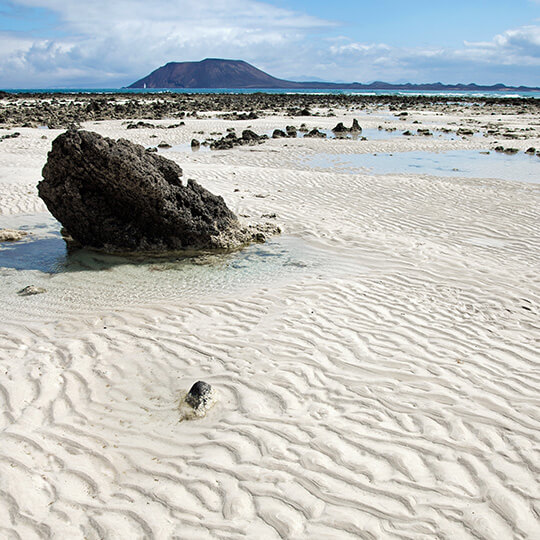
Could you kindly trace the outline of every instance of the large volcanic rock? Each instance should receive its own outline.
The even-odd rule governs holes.
[[[235,247],[261,237],[253,231],[240,227],[237,218],[228,208],[222,198],[211,193],[191,179],[182,184],[182,170],[176,163],[159,155],[148,152],[145,148],[123,139],[115,141],[92,132],[71,130],[55,138],[43,172],[43,179],[38,185],[39,194],[52,214],[60,221],[71,237],[85,246],[112,251],[144,251]]]

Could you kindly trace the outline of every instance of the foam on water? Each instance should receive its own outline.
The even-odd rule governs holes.
[[[517,154],[511,155],[492,151],[466,150],[455,150],[457,151],[433,152],[417,151],[411,152],[368,154],[318,154],[302,159],[302,165],[309,168],[324,169],[331,169],[336,172],[356,174],[360,172],[367,172],[373,174],[409,174],[413,173],[446,177],[491,178],[532,183],[540,183],[540,160],[538,156],[530,156],[521,152]]]
[[[60,234],[60,224],[48,214],[0,216],[0,226],[27,230],[30,234],[19,242],[0,244],[0,274],[2,281],[0,297],[4,315],[35,318],[57,316],[71,312],[91,312],[98,309],[155,303],[161,300],[176,300],[186,298],[198,298],[238,292],[246,293],[250,288],[274,286],[302,276],[333,273],[342,270],[343,262],[335,255],[290,236],[277,236],[262,244],[254,244],[238,251],[220,254],[208,253],[190,257],[179,254],[162,257],[133,256],[125,257],[81,249],[69,252]],[[16,292],[29,285],[44,288],[48,293],[29,297],[19,297]]]

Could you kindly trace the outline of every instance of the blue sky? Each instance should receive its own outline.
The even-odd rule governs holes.
[[[340,81],[436,82],[493,84],[499,82],[540,86],[540,0],[373,0],[92,0],[0,0],[0,86],[5,88],[72,87],[117,87],[128,84],[169,61],[201,60],[206,57],[217,57],[243,59],[278,77]]]

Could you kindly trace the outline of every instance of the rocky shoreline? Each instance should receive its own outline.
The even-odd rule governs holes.
[[[84,122],[123,119],[141,120],[182,119],[212,112],[225,119],[238,120],[256,119],[262,116],[283,115],[292,117],[315,116],[334,116],[332,109],[370,110],[381,108],[402,113],[408,109],[448,112],[456,112],[473,107],[481,108],[484,113],[507,114],[534,114],[540,112],[540,100],[532,98],[483,97],[473,96],[425,96],[306,94],[183,94],[168,92],[137,94],[129,93],[99,94],[75,93],[16,93],[0,92],[0,126],[5,128],[46,126],[51,129],[67,128]]]

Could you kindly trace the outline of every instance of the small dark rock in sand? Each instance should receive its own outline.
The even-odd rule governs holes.
[[[537,150],[533,147],[528,148],[525,152],[527,154],[534,155],[536,151]]]
[[[191,148],[194,149],[199,149],[200,147],[200,142],[196,139],[192,139],[191,144]]]
[[[215,402],[215,392],[211,385],[203,381],[198,381],[193,385],[184,399],[185,403],[191,407],[197,416],[203,416],[207,411]]]
[[[174,162],[123,139],[115,141],[92,132],[71,130],[57,137],[53,142],[43,173],[43,179],[38,185],[38,192],[50,211],[62,224],[71,237],[83,246],[115,252],[221,248],[225,249],[239,247],[254,240],[261,231],[272,234],[269,225],[255,228],[242,227],[234,214],[226,205],[222,197],[212,194],[193,180],[182,183],[182,169]]]
[[[161,141],[157,146],[158,148],[162,148],[166,149],[171,148],[173,147],[168,143],[164,141]]]

